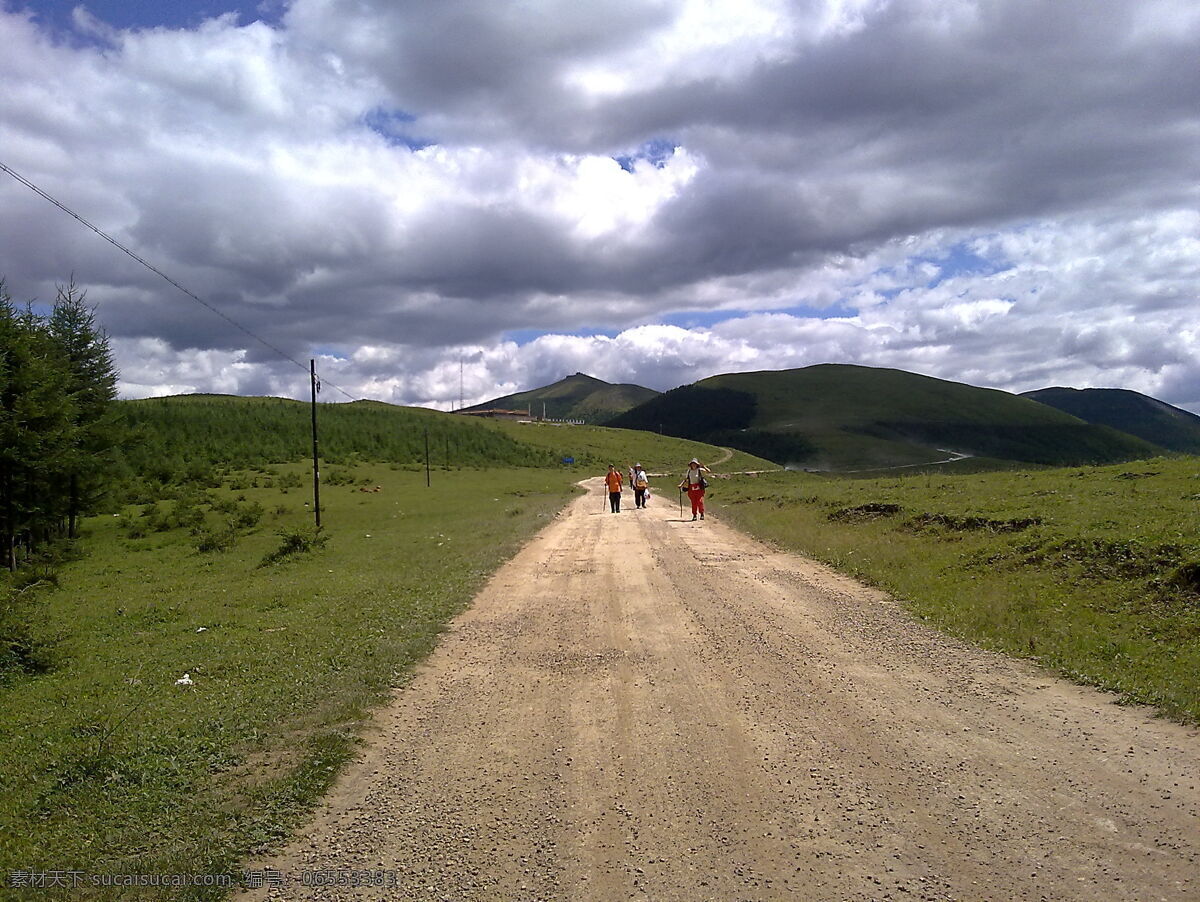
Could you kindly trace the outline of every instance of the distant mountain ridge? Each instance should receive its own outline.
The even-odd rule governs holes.
[[[593,424],[605,421],[657,396],[658,391],[632,384],[612,384],[582,373],[576,373],[550,385],[504,396],[479,404],[464,408],[464,412],[477,412],[491,409],[520,410],[529,409],[532,415],[541,416],[544,410],[546,417],[553,419],[576,419]]]
[[[1200,454],[1200,416],[1131,390],[1119,389],[1081,389],[1054,387],[1022,393],[1022,396],[1063,411],[1089,423],[1107,426],[1138,437],[1166,449],[1183,453]]]
[[[823,364],[800,369],[719,375],[665,393],[608,421],[605,425],[649,430],[736,448],[786,465],[835,470],[900,467],[945,460],[948,452],[1002,460],[1061,465],[1119,461],[1156,455],[1162,449],[1144,440],[1103,425],[1094,425],[1031,399],[897,370],[838,364]]]

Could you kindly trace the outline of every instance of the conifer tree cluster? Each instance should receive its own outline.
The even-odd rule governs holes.
[[[106,334],[96,323],[93,311],[74,282],[59,287],[51,313],[41,316],[29,305],[19,309],[0,280],[0,565],[14,570],[20,559],[55,537],[75,536],[79,517],[92,509],[104,490],[118,440],[117,414],[114,405],[117,378]]]

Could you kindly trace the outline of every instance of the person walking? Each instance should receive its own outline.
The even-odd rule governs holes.
[[[679,487],[687,492],[692,507],[692,521],[697,520],[697,514],[702,521],[705,515],[704,498],[707,482],[703,474],[711,471],[700,463],[697,459],[693,458],[689,463],[688,470],[681,482]]]
[[[611,510],[612,513],[619,513],[622,488],[622,478],[620,473],[616,469],[614,465],[610,464],[608,468],[608,472],[605,478],[605,484],[608,491]]]
[[[632,471],[633,475],[631,481],[634,490],[635,498],[635,506],[640,509],[644,509],[647,505],[648,493],[648,477],[644,469],[640,463],[636,463]]]

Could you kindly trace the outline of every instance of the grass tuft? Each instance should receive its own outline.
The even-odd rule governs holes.
[[[273,565],[296,555],[309,553],[324,548],[330,536],[314,529],[289,529],[281,530],[278,534],[281,540],[277,548],[263,556],[258,566],[263,567]]]
[[[863,504],[841,508],[829,514],[827,519],[832,522],[861,522],[899,514],[902,510],[901,505],[876,502],[870,502]]]

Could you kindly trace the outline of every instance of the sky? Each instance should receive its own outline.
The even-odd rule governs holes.
[[[887,367],[1016,392],[1053,386],[1129,388],[1200,413],[1200,5],[1193,0],[502,0],[229,0],[0,1],[0,160],[223,313],[217,316],[0,171],[0,276],[15,301],[45,303],[73,276],[109,334],[125,398],[201,391],[307,397],[307,360],[316,357],[328,401],[356,397],[447,409],[546,384],[575,372],[664,390],[718,373],[840,363]]]

